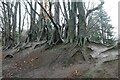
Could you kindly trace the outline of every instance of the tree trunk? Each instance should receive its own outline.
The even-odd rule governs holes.
[[[16,2],[15,5],[14,10],[15,8],[14,13],[13,15],[12,13],[13,17],[13,25],[12,36],[13,40],[14,40],[12,44],[14,44],[11,46],[15,46],[16,40],[16,30],[17,24],[16,26],[17,20],[17,14],[18,2]]]
[[[79,25],[78,23],[79,31],[78,40],[78,44],[81,46],[85,46],[86,40],[86,24],[85,15],[85,11],[83,6],[83,2],[78,2],[77,5],[78,10],[79,14],[78,17],[79,23],[78,21]]]
[[[57,28],[55,28],[53,31],[53,35],[51,36],[54,36],[50,38],[52,38],[52,42],[55,43],[61,43],[62,42],[60,34],[58,29],[60,28],[55,29]],[[54,21],[56,21],[56,25],[59,25],[59,15],[60,17],[59,12],[60,12],[59,9],[59,1],[57,2],[55,2],[55,10]]]
[[[18,42],[19,40],[18,44],[22,43],[21,42],[21,3],[19,1],[19,37]]]
[[[76,2],[71,2],[71,9],[69,13],[70,16],[68,17],[70,18],[69,21],[69,29],[68,27],[69,31],[68,30],[69,34],[69,38],[71,39],[69,39],[71,44],[72,43],[75,41],[76,25],[76,12],[77,14],[76,9]]]

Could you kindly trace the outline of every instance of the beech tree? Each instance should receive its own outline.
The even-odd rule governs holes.
[[[41,1],[35,1],[33,2],[31,1],[26,0],[22,2],[18,2],[12,1],[16,4],[14,4],[11,2],[2,2],[1,0],[2,6],[1,5],[2,13],[0,20],[1,19],[3,27],[3,43],[5,47],[13,47],[24,42],[30,43],[28,42],[33,42],[37,41],[37,42],[41,41],[46,40],[49,45],[51,45],[59,43],[76,43],[76,45],[78,45],[82,47],[86,47],[86,44],[89,40],[98,41],[102,43],[107,43],[107,39],[108,41],[112,36],[112,32],[109,31],[113,28],[112,27],[109,23],[109,19],[104,11],[102,13],[102,7],[104,3],[104,1],[100,1],[100,5],[99,3],[97,6],[90,9],[86,9],[86,3],[84,2],[78,2],[70,0],[67,1],[69,2],[62,1],[64,2],[56,1],[58,2],[54,2],[50,0]],[[27,36],[25,41],[22,41],[22,32],[24,27],[25,29],[25,26],[28,26]],[[22,7],[25,11],[23,16],[22,14]],[[24,7],[22,6],[20,5],[24,5]],[[99,17],[98,19],[96,18]]]

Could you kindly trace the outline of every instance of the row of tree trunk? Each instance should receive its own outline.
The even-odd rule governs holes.
[[[16,2],[12,1],[16,4],[14,4],[11,2],[2,2],[1,0],[2,6],[2,15],[1,17],[3,34],[2,41],[2,45],[6,47],[14,47],[14,46],[23,42],[30,42],[45,40],[47,40],[47,43],[51,45],[51,44],[64,43],[62,42],[71,43],[75,43],[80,46],[82,46],[84,47],[89,40],[90,38],[90,34],[87,32],[91,32],[87,30],[89,30],[89,26],[87,22],[87,20],[91,15],[94,11],[101,9],[101,8],[104,3],[105,2],[101,2],[98,6],[93,8],[89,10],[87,9],[86,11],[85,7],[85,3],[83,2],[72,2],[72,0],[67,2],[62,2],[62,4],[58,1],[59,2],[54,2],[46,0],[41,2],[38,1],[34,2],[26,0],[27,1],[20,2]],[[29,26],[29,30],[27,32],[27,36],[25,40],[23,41],[22,40],[22,32],[25,25],[25,22],[27,22],[27,26]],[[23,16],[22,13],[22,9],[21,5],[24,5],[25,14]],[[91,20],[90,22],[92,22]],[[93,22],[92,24],[94,24]],[[103,33],[102,35],[104,35]],[[104,39],[103,40],[104,42]]]

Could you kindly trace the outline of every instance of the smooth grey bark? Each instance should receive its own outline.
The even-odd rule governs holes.
[[[19,2],[16,2],[14,8],[14,13],[12,14],[13,18],[13,24],[12,33],[12,37],[14,41],[13,42],[13,46],[15,46],[16,41],[15,36],[16,38],[16,31],[17,23],[16,25],[17,21],[17,11]]]
[[[63,4],[65,16],[65,22],[63,26],[64,28],[65,26],[64,35],[64,39],[66,39],[68,34],[67,31],[68,33],[68,16],[66,8],[66,5],[64,1]]]
[[[73,43],[75,41],[76,29],[76,17],[77,11],[76,6],[76,2],[71,2],[71,6],[70,4],[70,1],[68,4],[69,14],[68,27],[68,42]],[[71,10],[70,8],[71,7]]]
[[[17,36],[19,36],[18,40],[18,44],[21,43],[21,3],[19,1],[19,35]]]
[[[86,21],[85,14],[85,10],[83,6],[83,2],[79,2],[77,3],[78,13],[79,11],[78,20],[79,20],[78,23],[78,30],[79,28],[78,32],[79,30],[78,39],[78,43],[80,46],[84,46],[85,45],[86,31]]]

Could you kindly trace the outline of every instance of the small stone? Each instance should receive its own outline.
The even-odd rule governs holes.
[[[70,64],[71,67],[73,64]]]
[[[64,70],[65,68],[66,67],[61,68]]]
[[[31,59],[31,63],[33,60],[35,59]]]
[[[17,66],[17,64],[14,65]]]
[[[23,62],[26,63],[26,61]]]

